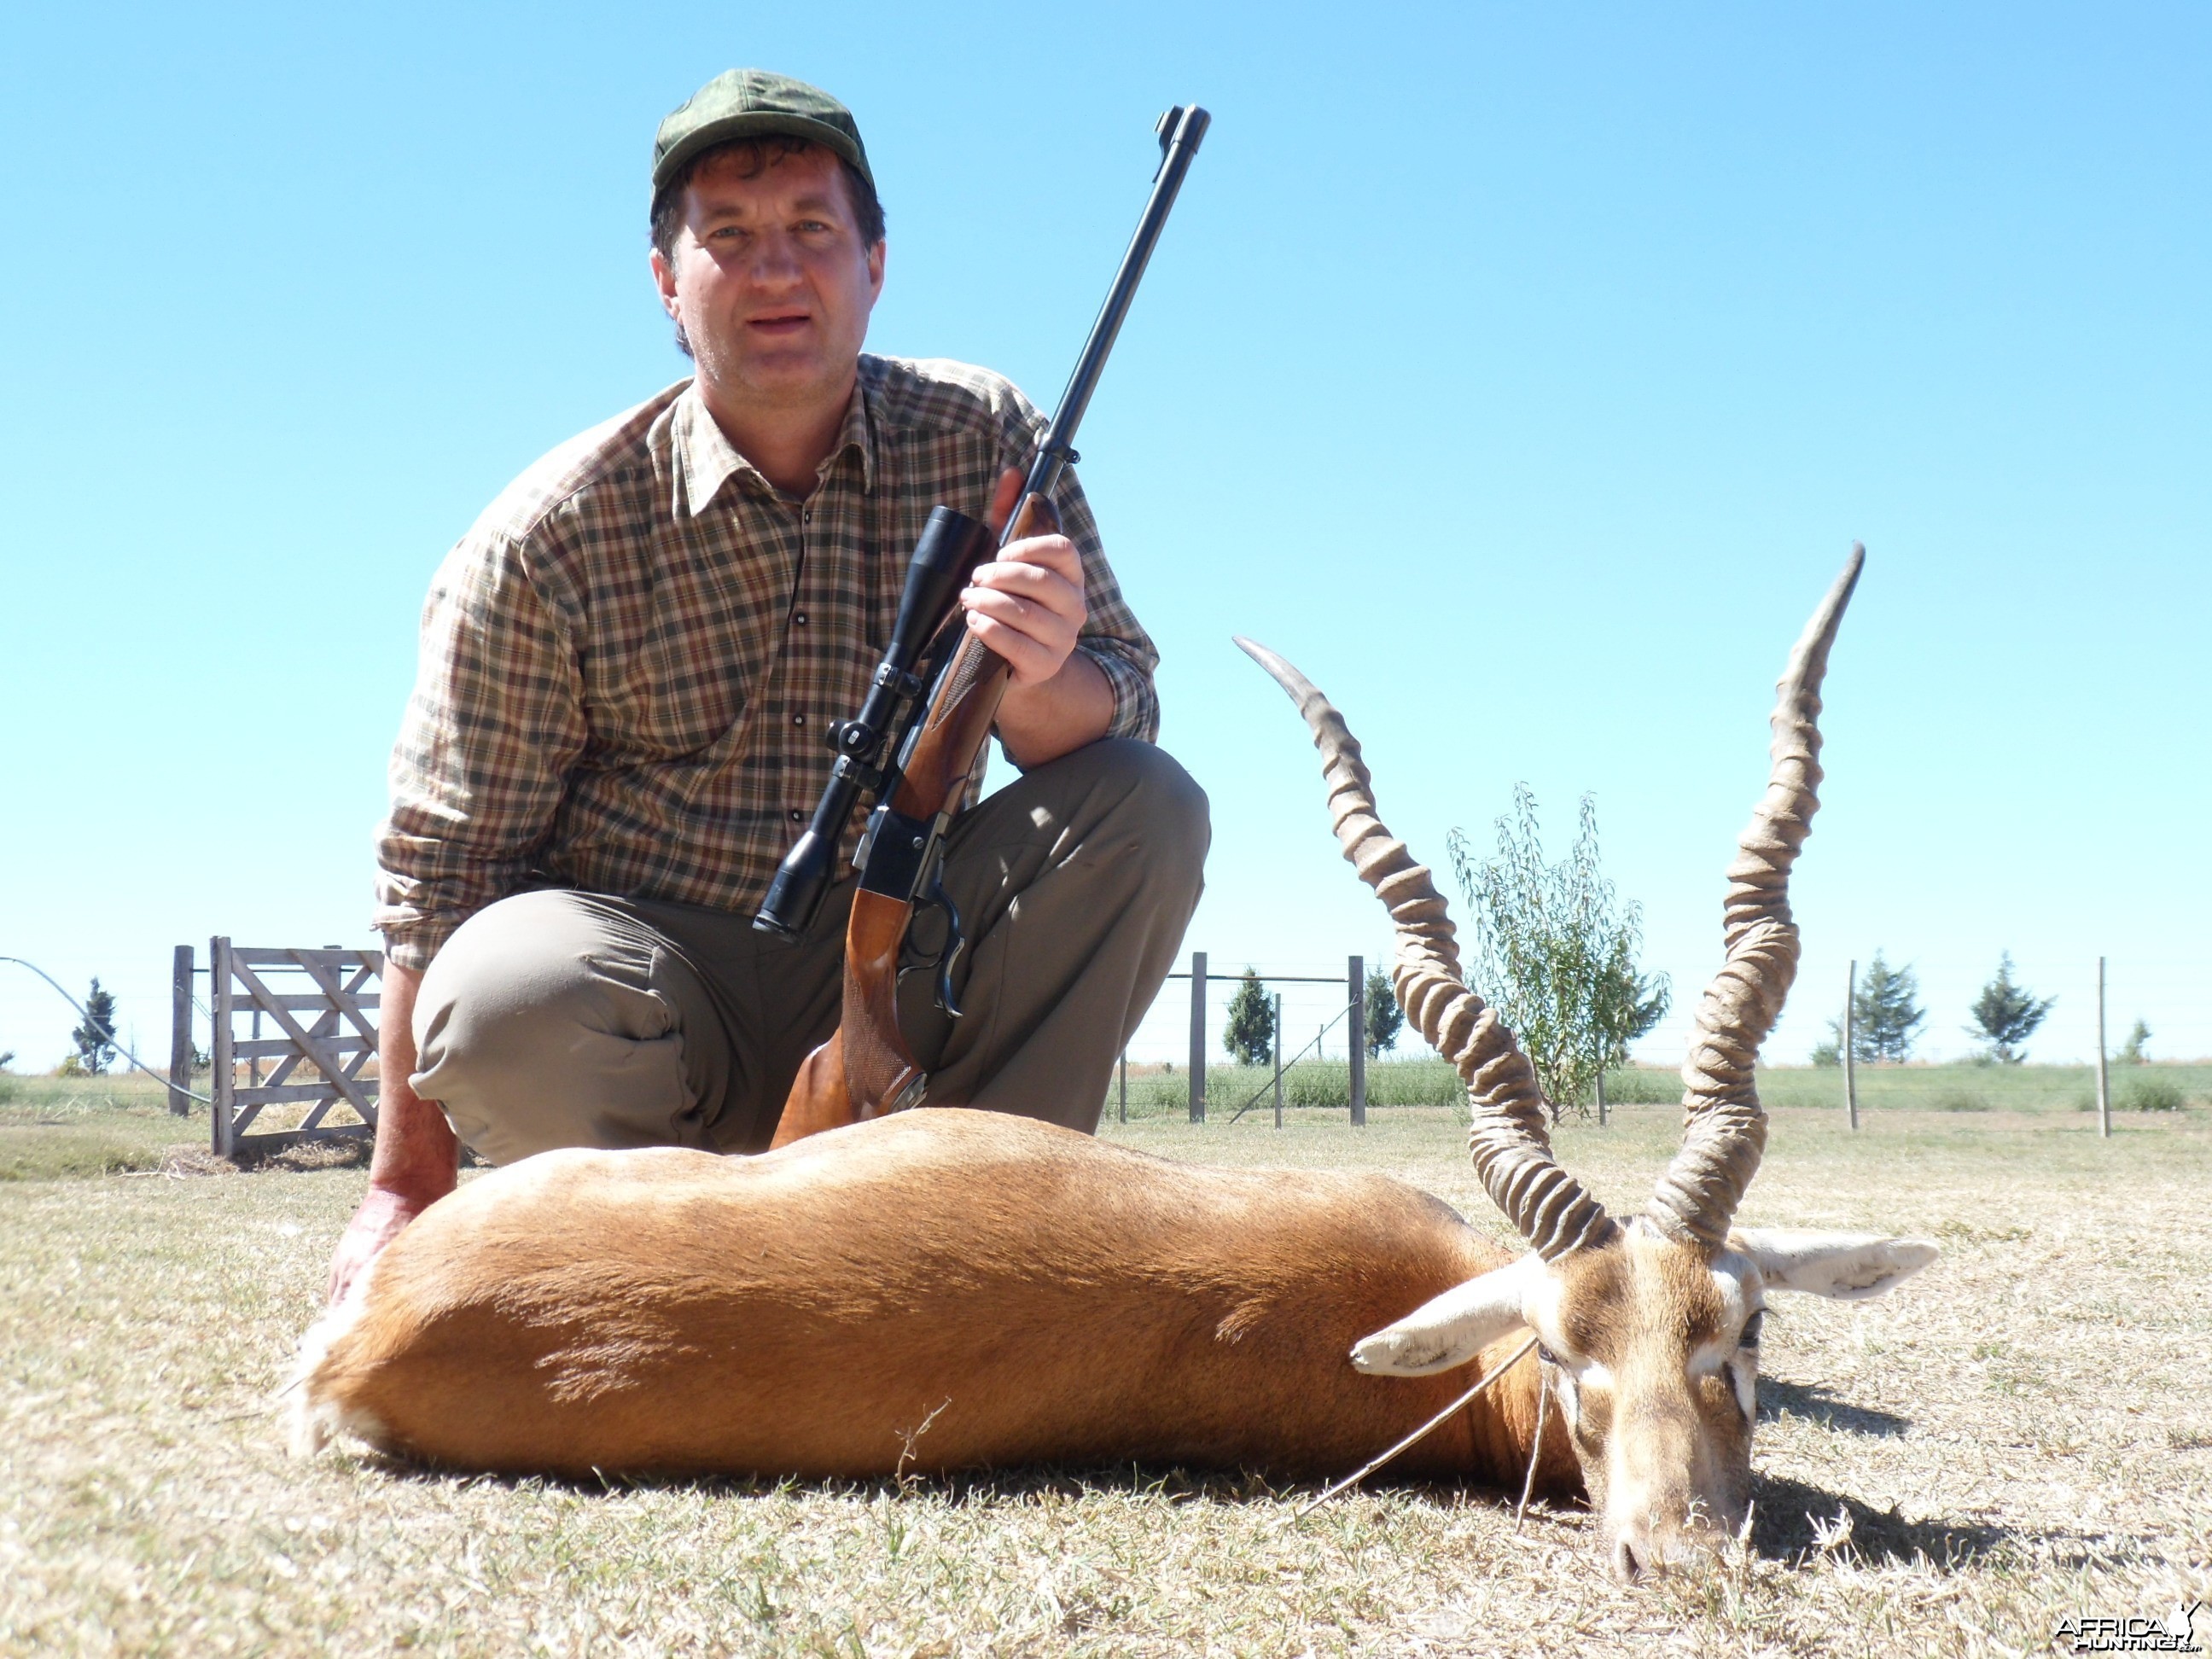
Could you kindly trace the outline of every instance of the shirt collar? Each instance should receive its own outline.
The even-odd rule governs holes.
[[[734,477],[748,480],[762,495],[774,495],[775,487],[734,447],[705,406],[694,380],[680,393],[674,412],[673,435],[684,505],[694,518],[702,515],[725,485]],[[858,377],[837,437],[817,476],[825,477],[848,449],[859,454],[863,491],[873,488],[875,460],[865,376]]]

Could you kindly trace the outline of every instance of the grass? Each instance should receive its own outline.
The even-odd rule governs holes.
[[[154,1172],[16,1181],[0,1186],[0,1654],[854,1654],[2016,1653],[2043,1650],[2063,1613],[2154,1613],[2205,1592],[2212,1548],[2211,1246],[2199,1219],[2212,1162],[2212,1115],[2200,1108],[2120,1117],[2109,1143],[2070,1111],[1870,1112],[1856,1138],[1826,1106],[1778,1108],[1766,1166],[1745,1205],[1746,1221],[1887,1228],[1940,1237],[1947,1257],[1891,1300],[1853,1306],[1788,1299],[1769,1321],[1753,1547],[1717,1577],[1622,1589],[1604,1577],[1581,1512],[1534,1514],[1521,1534],[1494,1493],[1389,1485],[1340,1498],[1299,1524],[1289,1494],[1254,1478],[1146,1470],[1041,1471],[954,1482],[575,1486],[426,1475],[337,1457],[288,1462],[265,1400],[317,1304],[331,1243],[362,1188],[356,1169],[202,1179]],[[1331,1110],[1191,1127],[1164,1113],[1107,1133],[1171,1158],[1389,1170],[1440,1193],[1492,1232],[1448,1109],[1385,1111],[1356,1134]],[[1639,1203],[1676,1133],[1673,1106],[1627,1106],[1608,1129],[1564,1125],[1560,1152],[1616,1207]],[[100,1108],[76,1095],[82,1127],[101,1133]],[[145,1105],[128,1091],[107,1111],[127,1121]],[[61,1115],[60,1096],[4,1106]]]

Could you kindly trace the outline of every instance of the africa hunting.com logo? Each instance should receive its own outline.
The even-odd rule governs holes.
[[[2051,1638],[2063,1653],[2199,1653],[2203,1650],[2193,1636],[2193,1618],[2204,1603],[2194,1601],[2179,1604],[2163,1620],[2147,1617],[2070,1616],[2059,1620]]]

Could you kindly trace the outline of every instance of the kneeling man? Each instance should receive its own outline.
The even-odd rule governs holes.
[[[378,924],[386,934],[380,1122],[369,1192],[337,1252],[334,1297],[410,1219],[453,1188],[461,1142],[497,1164],[552,1147],[675,1145],[738,1153],[766,1148],[800,1060],[837,1025],[849,874],[795,945],[753,930],[751,915],[828,779],[827,727],[857,710],[891,627],[911,546],[938,502],[981,518],[1005,475],[1025,471],[1046,422],[1008,380],[960,362],[880,358],[860,350],[884,272],[884,217],[856,124],[835,99],[787,78],[744,70],[714,80],[662,123],[653,150],[651,270],[694,374],[537,462],[495,502],[443,563],[424,610],[419,678],[392,762],[392,811],[380,836]],[[1114,1060],[1164,979],[1199,895],[1208,820],[1201,791],[1158,748],[1154,647],[1124,604],[1072,471],[1054,499],[1066,533],[1010,544],[961,596],[969,629],[1012,666],[997,734],[1023,776],[955,822],[943,878],[972,938],[956,975],[959,1021],[933,1008],[929,974],[907,978],[900,1024],[939,1103],[1006,1110],[1094,1130]]]

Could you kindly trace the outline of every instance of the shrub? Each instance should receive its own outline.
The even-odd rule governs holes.
[[[2170,1079],[2152,1075],[2131,1079],[2122,1091],[2119,1103],[2123,1108],[2142,1112],[2173,1112],[2180,1110],[2185,1103],[2181,1089]]]

